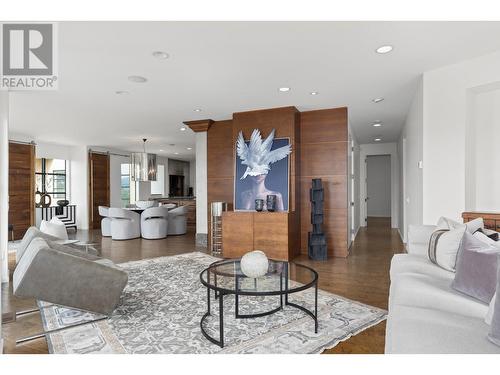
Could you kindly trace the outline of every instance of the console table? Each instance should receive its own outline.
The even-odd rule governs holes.
[[[38,228],[42,220],[50,221],[53,217],[57,217],[65,224],[66,228],[72,228],[77,229],[76,220],[76,205],[71,205],[62,207],[61,206],[39,207],[36,208],[36,224]]]

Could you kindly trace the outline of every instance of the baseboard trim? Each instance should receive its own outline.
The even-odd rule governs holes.
[[[398,226],[397,230],[398,228],[398,232],[400,236],[401,240],[405,245],[407,243],[404,241],[404,237],[402,233],[401,232],[400,228]]]

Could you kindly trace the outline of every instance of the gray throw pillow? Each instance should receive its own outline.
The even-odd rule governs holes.
[[[495,302],[493,315],[491,325],[491,329],[488,337],[490,341],[499,346],[500,346],[500,299],[497,294],[497,297]],[[498,267],[497,288],[500,292],[500,267]],[[500,255],[497,261],[500,265]]]
[[[497,286],[497,256],[500,250],[477,239],[470,233],[466,232],[462,241],[461,247],[458,253],[455,278],[452,284],[452,288],[456,290],[479,300],[487,304],[489,304],[495,293]]]

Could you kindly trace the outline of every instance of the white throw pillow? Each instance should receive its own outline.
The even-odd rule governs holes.
[[[477,218],[475,219],[470,221],[464,224],[467,226],[467,230],[471,233],[473,234],[476,232],[480,229],[484,229],[484,223],[483,218]]]
[[[455,229],[447,230],[441,233],[434,233],[429,244],[429,259],[435,264],[448,271],[455,272],[457,256],[459,250],[465,233],[468,228],[463,224],[456,223],[458,224]]]
[[[465,224],[463,224],[452,219],[444,217],[440,217],[436,226],[436,230],[450,230],[455,229]],[[480,229],[484,229],[484,223],[483,218],[477,218],[465,223],[468,232],[473,233]]]
[[[50,222],[48,221],[42,220],[42,221],[40,225],[40,231],[58,238],[62,240],[67,240],[68,238],[67,232],[64,223],[57,218],[53,218]]]
[[[457,226],[464,225],[452,219],[444,217],[440,217],[438,221],[436,226],[436,230],[450,230],[455,229]]]
[[[495,247],[498,248],[500,248],[500,241],[495,241],[487,236],[483,233],[479,232],[477,232],[473,234],[474,237],[482,242]]]
[[[492,299],[490,303],[488,311],[486,316],[485,319],[486,324],[491,325],[493,316],[495,303],[497,295],[497,292]]]

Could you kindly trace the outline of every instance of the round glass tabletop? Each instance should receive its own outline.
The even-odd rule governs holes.
[[[298,292],[309,288],[317,282],[318,276],[317,272],[311,268],[303,265],[290,262],[274,260],[269,260],[269,264],[267,272],[264,276],[257,278],[248,278],[242,271],[240,265],[240,259],[229,259],[215,262],[201,272],[200,277],[201,283],[208,288],[226,294],[252,295],[256,296],[261,295],[277,295],[288,294]]]

